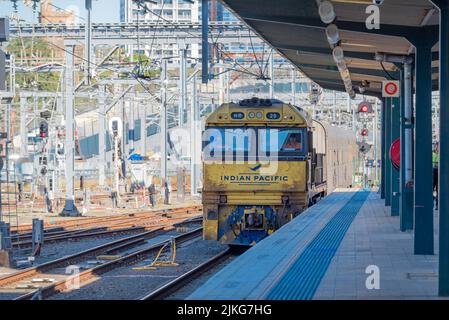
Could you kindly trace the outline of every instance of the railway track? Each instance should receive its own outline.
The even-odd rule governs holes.
[[[109,228],[98,228],[83,230],[69,231],[56,235],[44,235],[44,243],[51,243],[70,240],[76,240],[93,237],[112,236],[122,234],[142,232],[146,230],[146,227],[137,226],[135,227],[122,228],[107,230]],[[22,248],[20,249],[28,248],[32,246],[32,240],[20,240],[18,241],[13,241],[12,244],[13,248]],[[31,239],[31,237],[27,237],[26,239]]]
[[[143,249],[135,251],[107,262],[81,272],[77,276],[77,280],[81,286],[86,283],[102,274],[107,272],[115,268],[140,260],[149,255],[154,255],[171,240],[167,239]],[[53,295],[67,290],[67,284],[74,276],[70,277],[65,277],[49,285],[41,287],[38,289],[15,298],[14,300],[26,300],[45,299]],[[182,243],[201,236],[202,226],[193,230],[174,237],[177,243]],[[118,251],[129,249],[129,244],[124,244],[108,250],[108,253],[114,253]],[[131,244],[135,245],[140,242],[138,238]]]
[[[167,216],[176,215],[198,213],[202,211],[202,205],[191,205],[193,206],[182,207],[151,211],[130,213],[131,214],[124,214],[112,215],[97,217],[83,217],[74,219],[67,221],[58,221],[49,223],[45,223],[44,228],[63,228],[65,231],[83,228],[89,228],[107,226],[117,226],[131,224],[135,221],[149,219],[147,218],[162,219]],[[29,233],[33,230],[31,224],[23,225],[13,228],[19,233]],[[13,231],[13,236],[17,236],[16,235]]]
[[[184,220],[188,218],[193,214],[201,212],[201,206],[189,206],[185,207],[147,212],[142,212],[124,215],[100,217],[84,218],[74,221],[63,221],[52,224],[44,230],[44,242],[52,242],[74,240],[90,237],[110,236],[116,234],[131,233],[138,232],[142,230],[150,230],[162,225],[170,225]],[[19,248],[24,249],[32,246],[32,233],[28,231],[29,225],[19,227],[22,232],[12,234],[13,248]],[[200,220],[200,215],[192,217]]]
[[[158,220],[157,223],[153,221],[145,221],[133,220],[132,222],[128,221],[127,224],[132,224],[132,226],[120,227],[124,224],[113,225],[108,227],[99,227],[88,229],[84,229],[65,231],[59,231],[51,233],[46,233],[44,236],[44,243],[51,243],[70,240],[74,241],[86,238],[93,237],[110,236],[122,234],[141,232],[153,229],[158,226],[163,226],[172,225],[177,226],[178,223],[184,224],[200,222],[203,218],[200,216],[195,216],[186,220],[186,216],[183,215],[179,217],[169,218],[162,220]],[[19,235],[19,240],[13,241],[12,245],[15,248],[27,248],[32,246],[31,234]],[[15,235],[13,239],[17,239]]]
[[[224,262],[234,255],[234,254],[231,248],[229,248],[203,263],[185,273],[155,290],[144,296],[138,300],[161,300],[169,296],[178,290],[184,287],[188,284],[196,279],[200,276],[205,272],[211,269],[216,267]]]

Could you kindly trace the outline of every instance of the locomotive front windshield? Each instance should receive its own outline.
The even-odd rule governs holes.
[[[305,128],[295,129],[280,129],[272,128],[270,129],[259,129],[259,147],[262,152],[276,152],[280,154],[289,155],[305,155],[305,147],[304,138]]]
[[[281,160],[301,160],[307,155],[306,134],[306,128],[257,128],[253,127],[249,128],[238,128],[210,127],[206,129],[203,138],[203,144],[204,158],[207,160],[219,160],[225,157],[232,156],[234,160],[257,160],[262,157],[274,155]]]

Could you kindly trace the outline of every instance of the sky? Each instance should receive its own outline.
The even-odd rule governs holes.
[[[93,22],[120,22],[120,0],[93,0],[93,5],[92,18]],[[84,18],[86,14],[84,4],[84,0],[53,0],[54,5],[64,9],[75,9],[76,14]],[[33,18],[33,9],[25,6],[24,7],[23,0],[18,0],[18,10],[21,17],[28,22],[32,22]],[[12,3],[8,0],[0,0],[0,17],[9,16],[13,13]],[[82,19],[78,18],[80,22],[84,22]]]

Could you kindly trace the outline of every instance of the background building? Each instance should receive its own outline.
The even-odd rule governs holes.
[[[120,7],[120,18],[121,22],[139,23],[188,23],[199,23],[200,17],[201,6],[199,1],[190,2],[183,0],[158,0],[157,3],[141,1],[125,0],[121,0]],[[137,53],[144,53],[152,59],[157,59],[163,57],[170,57],[178,55],[179,47],[179,43],[173,43],[160,46],[156,46],[145,44],[140,47],[131,47],[132,52]],[[194,44],[187,48],[187,56],[196,59],[200,56],[199,46]]]
[[[58,8],[52,5],[52,0],[44,0],[40,2],[40,11],[39,22],[43,24],[55,23],[70,24],[75,23],[75,12]]]

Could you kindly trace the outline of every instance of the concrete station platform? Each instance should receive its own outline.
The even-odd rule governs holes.
[[[187,298],[198,299],[248,300],[257,299],[280,300],[338,299],[438,299],[438,256],[413,255],[413,233],[399,231],[399,217],[392,217],[377,193],[351,189],[334,192],[316,205],[310,208],[298,217],[230,263]],[[377,267],[379,272],[379,289],[368,289],[366,285],[367,279]],[[370,273],[366,273],[368,266],[375,266]]]

